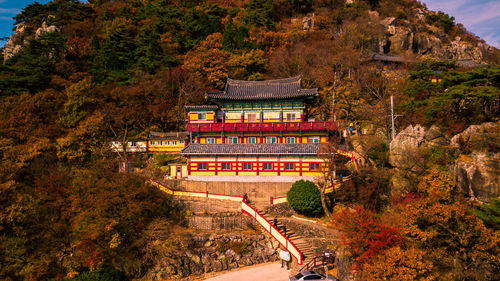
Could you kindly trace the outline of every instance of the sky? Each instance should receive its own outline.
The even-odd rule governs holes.
[[[500,49],[500,0],[420,0],[425,3],[430,10],[438,11],[442,11],[450,15],[455,17],[455,22],[461,23],[471,32],[479,36],[489,44],[494,46]],[[0,38],[5,37],[10,37],[13,33],[14,22],[13,17],[22,10],[23,7],[34,2],[34,0],[0,0]],[[49,0],[38,0],[39,3],[46,4]],[[0,41],[0,46],[5,45],[6,41]]]
[[[430,10],[438,11],[442,11],[450,15],[455,17],[455,22],[463,24],[467,30],[482,38],[489,44],[498,48],[500,48],[500,0],[422,0],[421,2],[425,3]]]

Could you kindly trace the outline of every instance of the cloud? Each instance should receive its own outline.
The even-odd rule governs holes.
[[[500,48],[500,33],[498,30],[498,26],[500,26],[500,1],[496,0],[423,0],[430,10],[440,10],[456,18],[454,22],[461,23],[471,32],[479,36],[490,44]]]
[[[0,8],[0,13],[5,14],[17,14],[21,12],[21,9],[15,8]]]

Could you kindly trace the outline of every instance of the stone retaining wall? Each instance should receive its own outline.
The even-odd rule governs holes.
[[[243,213],[239,212],[240,213],[231,213],[212,215],[198,215],[190,216],[186,217],[186,226],[190,228],[205,230],[228,230],[247,229],[250,227],[254,227],[255,223],[253,219]]]
[[[217,272],[267,262],[278,260],[277,250],[280,244],[266,235],[260,234],[244,234],[240,233],[214,234],[198,233],[196,234],[190,234],[182,240],[175,243],[160,240],[155,242],[154,261],[154,267],[146,273],[144,280],[191,280],[197,276],[210,272]]]
[[[189,210],[196,214],[212,213],[231,212],[241,212],[241,202],[204,198],[191,197],[181,196],[176,196],[176,200],[179,204],[181,208],[185,210]]]
[[[269,202],[271,196],[276,197],[285,195],[292,186],[293,182],[217,182],[176,180],[170,180],[162,182],[168,186],[177,190],[181,190],[213,193],[218,194],[241,196],[246,193],[248,197],[251,201],[264,201]]]

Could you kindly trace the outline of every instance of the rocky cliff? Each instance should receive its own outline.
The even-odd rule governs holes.
[[[394,168],[392,182],[395,188],[401,190],[412,190],[418,183],[418,177],[422,175],[429,160],[429,149],[433,147],[444,147],[450,158],[456,159],[447,167],[456,179],[457,187],[457,192],[473,199],[485,200],[490,197],[500,196],[500,153],[498,153],[496,144],[498,136],[497,132],[500,127],[499,123],[486,123],[481,125],[473,125],[463,132],[448,139],[442,131],[436,126],[426,128],[420,125],[409,126],[399,133],[390,145],[390,161]]]
[[[7,43],[4,48],[4,56],[3,60],[4,62],[21,51],[23,46],[27,44],[30,40],[35,39],[39,37],[44,34],[52,32],[57,32],[61,29],[53,25],[48,25],[44,21],[41,26],[35,29],[34,28],[24,24],[20,24],[16,26],[15,34],[11,35],[10,39]]]
[[[146,280],[179,280],[184,277],[199,275],[211,272],[217,272],[265,262],[274,261],[278,258],[277,251],[279,247],[279,243],[272,239],[262,234],[237,234],[233,233],[223,234],[194,234],[186,233],[183,238],[178,238],[173,242],[169,240],[163,241],[160,240],[156,241],[154,247],[148,250],[147,256],[154,265],[145,276]]]
[[[464,32],[461,36],[453,36],[442,28],[428,24],[427,16],[437,14],[424,8],[415,8],[413,14],[415,18],[399,19],[392,17],[381,18],[375,11],[370,13],[371,18],[376,21],[384,27],[385,33],[383,37],[379,39],[379,53],[394,54],[412,53],[417,56],[427,55],[431,55],[439,59],[464,60],[482,61],[494,52],[494,48],[480,41],[474,39],[470,40],[470,34]],[[464,35],[468,39],[464,41]]]

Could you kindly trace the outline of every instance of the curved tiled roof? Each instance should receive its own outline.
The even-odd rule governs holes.
[[[205,97],[209,98],[223,100],[257,100],[280,99],[287,99],[314,96],[318,94],[317,89],[301,89],[301,80],[300,76],[293,77],[273,80],[257,81],[249,81],[228,79],[224,91],[220,92],[207,92]]]
[[[189,144],[182,152],[182,154],[187,155],[236,155],[274,155],[278,154],[289,155],[305,154],[316,155],[320,150],[320,144],[316,143],[302,143],[296,144],[281,143],[277,144]]]
[[[186,104],[185,109],[190,110],[214,110],[218,109],[218,106],[216,105],[187,105]]]
[[[150,132],[149,135],[149,139],[183,139],[187,137],[189,133],[185,132]]]

